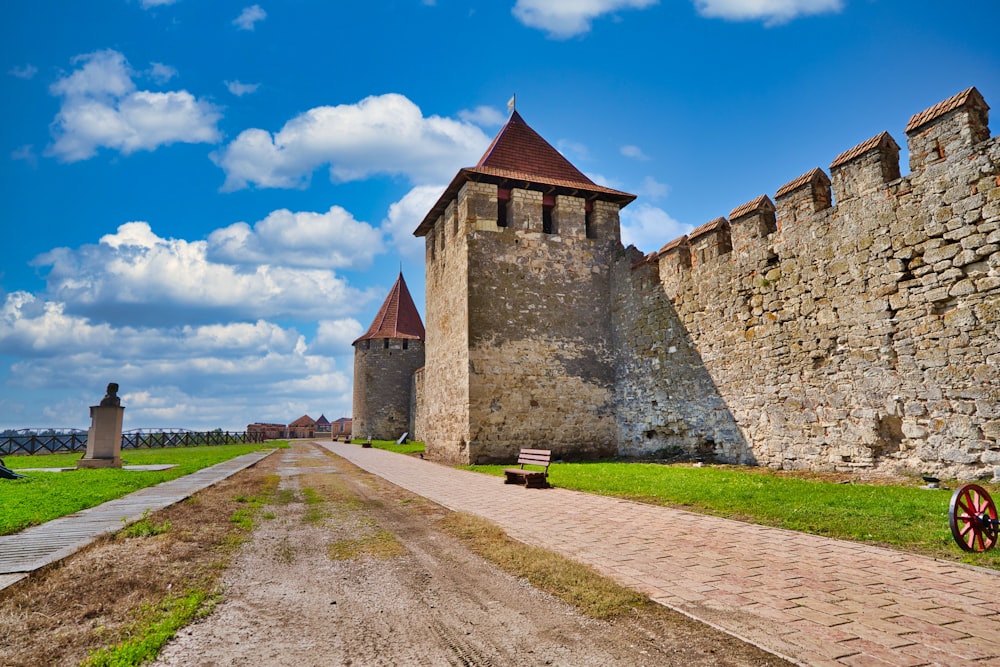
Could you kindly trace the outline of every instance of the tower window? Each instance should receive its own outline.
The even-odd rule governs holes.
[[[508,226],[508,205],[510,197],[510,191],[506,189],[498,188],[497,195],[497,227],[504,228]]]
[[[557,234],[559,230],[556,219],[553,215],[556,201],[554,196],[550,195],[544,195],[542,202],[542,232],[548,234]]]
[[[403,339],[402,344],[402,349],[408,349],[408,341],[407,339]]]
[[[596,238],[596,230],[594,227],[594,220],[593,201],[587,201],[585,205],[585,238],[592,239]]]

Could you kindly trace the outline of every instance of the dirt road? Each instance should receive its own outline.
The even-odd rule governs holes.
[[[446,511],[369,475],[313,446],[298,444],[282,453],[278,470],[281,480],[275,503],[264,508],[264,520],[225,577],[225,598],[210,617],[185,629],[162,652],[157,666],[298,665],[783,665],[778,659],[663,609],[612,622],[596,621],[490,565],[433,525]]]

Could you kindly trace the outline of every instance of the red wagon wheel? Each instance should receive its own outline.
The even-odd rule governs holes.
[[[981,552],[989,550],[996,544],[998,537],[998,515],[996,506],[988,492],[977,484],[967,484],[958,488],[951,498],[949,516],[951,531],[955,540],[963,550]]]

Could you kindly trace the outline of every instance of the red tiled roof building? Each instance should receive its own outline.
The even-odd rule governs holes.
[[[397,440],[403,433],[412,432],[411,388],[414,372],[424,364],[424,326],[401,272],[365,334],[354,341],[355,354],[352,423],[353,437],[389,440]]]
[[[616,453],[615,382],[611,334],[611,270],[621,253],[619,211],[636,196],[594,183],[514,112],[475,166],[460,170],[414,232],[425,239],[427,340],[425,368],[418,375],[416,437],[426,442],[429,457],[460,464],[514,461],[521,447],[551,449],[554,455],[581,458],[605,456]]]

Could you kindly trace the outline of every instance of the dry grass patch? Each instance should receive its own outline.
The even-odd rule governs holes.
[[[651,606],[647,597],[621,586],[584,565],[577,563],[545,549],[524,544],[509,538],[502,529],[484,519],[463,513],[454,513],[439,521],[439,525],[450,534],[460,539],[482,557],[494,563],[508,573],[524,578],[537,588],[541,589],[576,607],[589,616],[603,620],[610,620]]]
[[[330,545],[329,550],[330,558],[334,560],[348,560],[357,558],[368,557],[385,560],[401,556],[406,553],[405,547],[399,541],[394,534],[386,530],[378,529],[374,533],[360,538],[349,540],[341,540]]]
[[[100,652],[108,647],[148,645],[147,638],[172,635],[169,619],[190,618],[214,600],[221,573],[249,533],[245,522],[232,522],[231,517],[253,504],[245,499],[257,498],[275,489],[279,477],[268,474],[274,467],[273,459],[266,460],[188,499],[147,517],[151,526],[169,525],[169,529],[159,534],[122,539],[108,537],[0,592],[0,663],[6,667],[78,666],[91,655],[100,664],[136,664]]]

